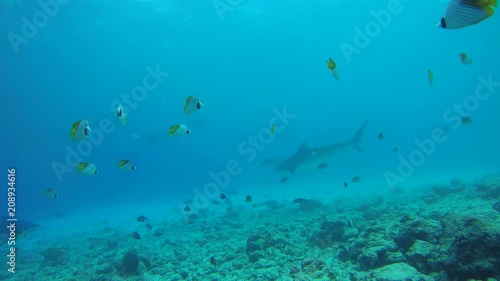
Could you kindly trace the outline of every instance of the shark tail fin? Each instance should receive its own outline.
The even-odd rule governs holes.
[[[354,149],[360,152],[363,152],[362,148],[359,145],[360,140],[364,131],[367,121],[365,121],[358,130],[355,134],[351,139],[350,142],[353,148]]]

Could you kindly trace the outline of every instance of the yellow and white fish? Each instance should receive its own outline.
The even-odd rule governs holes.
[[[80,141],[87,137],[90,134],[91,130],[89,124],[89,122],[85,119],[81,119],[73,124],[70,134],[71,138],[76,141]]]
[[[123,107],[121,103],[119,103],[117,108],[116,111],[116,115],[119,121],[124,125],[126,124],[126,120],[127,116],[124,111]]]
[[[185,114],[189,114],[197,111],[201,109],[202,105],[203,107],[204,105],[197,96],[192,95],[187,98],[184,107],[184,112]]]
[[[176,124],[178,125],[171,126],[169,130],[169,135],[172,136],[180,136],[189,134],[191,131],[185,125],[181,124]]]
[[[121,160],[118,165],[118,168],[122,170],[131,171],[136,169],[136,168],[130,160]]]
[[[432,85],[434,82],[434,76],[431,70],[429,69],[427,73],[428,79],[428,84]]]
[[[82,162],[77,165],[77,169],[79,173],[86,175],[94,175],[98,174],[97,168],[96,168],[95,164],[88,162]]]
[[[472,59],[465,53],[462,53],[458,54],[458,55],[462,63],[463,64],[465,65],[470,64],[472,63]]]
[[[328,68],[336,80],[339,80],[340,78],[340,77],[335,61],[331,58],[330,58],[326,61],[327,63]]]
[[[444,15],[436,26],[445,29],[459,29],[476,24],[491,16],[497,8],[497,0],[451,0],[446,9]]]
[[[59,197],[58,193],[55,189],[49,188],[47,188],[45,193],[46,197],[50,198],[51,199],[55,199]]]

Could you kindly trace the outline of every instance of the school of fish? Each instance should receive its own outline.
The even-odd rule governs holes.
[[[497,0],[451,0],[446,8],[442,17],[436,25],[439,28],[453,30],[465,28],[480,23],[493,15],[497,7]],[[70,137],[73,141],[78,142],[86,138],[91,132],[91,127],[88,119],[82,119],[75,122],[71,128]],[[191,114],[200,110],[204,105],[196,95],[190,95],[185,101],[183,110],[185,114]],[[89,176],[94,176],[98,174],[97,166],[93,163],[89,162],[80,162],[76,168],[78,173]],[[185,124],[173,124],[168,130],[168,134],[173,137],[182,136],[186,136],[192,132]],[[337,64],[332,58],[328,58],[326,62],[329,70],[335,80],[340,80],[340,72]],[[118,169],[125,171],[133,171],[137,168],[130,159],[123,159],[118,161]],[[122,105],[118,104],[115,116],[122,125],[126,125],[127,120],[127,116]],[[47,188],[45,192],[46,198],[55,199],[59,197],[58,191],[53,188]],[[461,63],[467,65],[473,62],[472,58],[466,53],[460,53],[458,56]],[[430,68],[427,71],[427,82],[430,86],[434,84],[434,75]],[[462,124],[469,124],[473,121],[470,117],[466,116],[462,118]],[[352,178],[351,182],[355,183],[360,181],[360,177],[356,176]],[[271,124],[270,131],[271,135],[275,135],[275,126]],[[324,169],[328,166],[327,163],[321,163],[317,168]],[[248,203],[252,202],[252,197],[248,195],[245,200]],[[383,132],[378,134],[379,140],[384,140]],[[282,177],[281,182],[286,183],[289,177]],[[222,194],[220,196],[222,200],[226,199],[226,195]],[[185,211],[190,211],[190,207],[186,206]],[[393,151],[397,152],[398,148],[394,146]],[[136,239],[141,239],[137,233]],[[349,186],[345,181],[344,187]]]

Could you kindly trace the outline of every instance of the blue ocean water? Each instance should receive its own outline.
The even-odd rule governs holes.
[[[215,181],[213,175],[226,170],[229,162],[238,166],[238,172],[228,178],[227,187],[219,185],[217,194],[233,190],[241,190],[238,196],[253,195],[256,202],[265,198],[290,201],[297,197],[352,196],[342,184],[359,175],[362,179],[354,193],[367,197],[374,192],[389,193],[396,187],[415,189],[422,185],[446,182],[459,176],[465,182],[500,170],[498,82],[484,87],[486,81],[500,81],[499,31],[500,18],[496,14],[480,23],[460,30],[446,30],[435,27],[449,1],[266,1],[254,0],[228,1],[153,0],[95,1],[3,1],[0,5],[1,104],[1,169],[5,174],[4,184],[7,190],[7,168],[16,169],[16,217],[40,223],[61,214],[70,219],[73,213],[89,213],[89,220],[99,221],[126,212],[133,213],[132,222],[149,207],[180,221],[185,219],[184,202],[206,192],[206,185]],[[313,147],[349,141],[364,121],[368,121],[361,140],[362,153],[349,148],[327,159],[328,169],[311,169],[302,173],[283,175],[260,163],[266,159],[293,155],[304,142]],[[72,124],[87,118],[94,133],[83,144],[70,139]],[[198,113],[183,114],[186,97],[197,95],[204,104]],[[81,175],[75,168],[76,162],[93,162],[100,172],[95,176]],[[167,130],[174,124],[184,124],[192,131],[188,136],[170,137]],[[433,142],[428,153],[419,145],[433,136],[435,130],[442,130],[442,143]],[[125,106],[127,122],[124,127],[115,116],[117,100]],[[131,160],[138,169],[130,173],[116,167],[121,159]],[[335,60],[340,76],[339,80],[334,79],[325,62],[329,57]],[[399,172],[400,164],[413,157],[416,164],[407,174]],[[463,125],[456,106],[461,106],[473,122]],[[46,188],[55,188],[60,196],[53,201],[45,196]],[[473,60],[472,64],[462,65],[458,53],[467,53]],[[140,93],[148,76],[154,86]],[[427,70],[434,74],[434,84],[428,84]],[[269,130],[273,124],[280,128],[271,137]],[[484,98],[479,99],[476,90],[481,84]],[[1,202],[8,202],[6,190],[0,194]],[[280,117],[284,111],[292,116],[284,122]],[[257,139],[257,146],[250,144],[253,137]],[[6,203],[1,214],[8,215]]]

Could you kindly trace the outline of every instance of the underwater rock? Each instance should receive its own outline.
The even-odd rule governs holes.
[[[189,275],[188,271],[187,271],[183,269],[181,269],[178,273],[181,277],[182,279],[186,279],[190,276]]]
[[[186,252],[183,248],[182,250],[180,249],[175,249],[174,252],[174,254],[178,261],[182,262],[186,260],[187,260],[188,256],[186,253],[187,251]]]
[[[345,240],[355,239],[359,236],[359,232],[357,228],[344,228],[345,231],[343,236]]]
[[[320,201],[316,200],[308,200],[301,202],[299,205],[299,209],[302,211],[306,212],[310,212],[314,210],[322,207],[323,205]]]
[[[230,220],[239,220],[241,216],[240,212],[239,212],[235,210],[228,210],[226,214],[222,217],[225,219]]]
[[[362,203],[362,205],[361,203],[357,209],[357,211],[361,212],[362,213],[366,212],[370,210],[370,205],[366,204],[367,203]]]
[[[260,251],[264,250],[270,246],[268,244],[270,240],[271,242],[271,234],[268,232],[265,232],[261,233],[255,233],[249,236],[246,243],[246,247],[245,251],[251,262],[255,263],[256,262],[265,255],[262,254],[257,252]]]
[[[404,223],[394,234],[395,235],[394,240],[400,249],[401,247],[405,253],[411,247],[417,239],[425,241],[433,244],[437,244],[442,235],[442,228],[441,224],[437,221],[427,218],[423,218],[416,220],[411,220]]]
[[[380,219],[384,214],[384,212],[380,209],[372,208],[362,213],[362,217],[366,220],[368,221]]]
[[[405,223],[411,220],[412,220],[412,216],[411,218],[410,215],[406,214],[404,214],[399,221],[401,223]]]
[[[274,200],[266,200],[264,204],[266,205],[269,210],[276,210],[281,208],[285,206],[284,204],[280,204],[278,201]]]
[[[358,280],[360,281],[411,281],[432,281],[433,279],[420,273],[413,267],[405,263],[397,263],[393,264],[390,264],[374,270],[367,276]]]
[[[452,186],[441,184],[436,184],[438,185],[433,185],[432,190],[433,188],[434,193],[440,196],[446,196],[451,194],[458,193],[464,190],[465,189],[465,185],[463,186],[452,187]]]
[[[421,198],[425,203],[430,205],[431,204],[435,203],[439,201],[439,197],[435,194],[431,193],[425,193]]]
[[[111,278],[113,277],[105,276],[95,276],[97,277],[93,277],[88,280],[93,281],[114,281],[115,279]],[[72,280],[77,280],[75,279],[69,279]]]
[[[247,240],[246,247],[246,251],[247,253],[265,249],[267,245],[267,244],[271,239],[271,235],[268,231],[263,233],[257,233],[250,235],[248,239]]]
[[[409,258],[413,259],[414,258],[428,258],[435,249],[434,245],[428,242],[420,240],[417,239],[414,243],[410,248],[406,254]]]
[[[430,262],[432,262],[431,255],[435,252],[436,248],[434,245],[428,242],[417,239],[407,252],[406,255],[410,265],[414,266],[418,271],[424,273],[428,273],[432,272],[435,265],[431,265]]]
[[[319,231],[314,234],[308,239],[310,244],[324,249],[332,246],[334,242],[345,242],[344,233],[344,224],[340,221],[330,222],[325,220],[321,225]]]
[[[65,253],[66,253],[66,249],[63,247],[59,247],[61,248],[48,248],[41,252],[41,255],[44,256],[43,265],[52,266],[52,267],[60,265],[64,265],[68,259]]]
[[[384,257],[385,263],[386,264],[391,264],[395,263],[404,262],[406,261],[406,259],[403,254],[399,251],[396,251],[392,252],[386,252]]]
[[[457,217],[455,221],[448,224],[450,228],[448,232],[454,233],[453,240],[443,261],[445,263],[446,271],[451,278],[473,278],[483,280],[492,277],[500,278],[500,274],[498,270],[500,267],[500,259],[497,257],[500,252],[500,230],[494,225],[475,218],[471,218]]]
[[[325,262],[315,259],[317,260],[306,260],[302,261],[301,266],[302,271],[308,273],[312,273],[323,270],[326,266]]]
[[[96,274],[109,274],[113,272],[114,270],[114,269],[111,265],[107,264],[101,264],[96,270]]]
[[[110,240],[112,239],[108,240],[106,241],[108,242],[106,242],[108,250],[116,249],[118,247],[118,243],[114,240]]]
[[[296,274],[300,272],[300,269],[296,266],[292,268],[291,267],[289,274],[290,272],[290,275]]]
[[[270,248],[281,250],[286,248],[286,246],[290,244],[286,240],[282,238],[272,239],[271,233],[265,231],[261,233],[255,233],[249,236],[246,243],[246,247],[245,251],[249,259],[252,263],[256,263],[262,258],[266,255],[273,252],[264,253],[264,251]]]
[[[468,187],[467,186],[464,182],[457,178],[452,178],[454,179],[450,180],[450,186],[455,189],[459,189],[464,190]]]
[[[493,209],[499,212],[500,212],[500,201],[497,202],[492,205],[492,207]]]
[[[269,247],[274,247],[280,249],[285,248],[287,244],[287,243],[284,239],[280,238],[276,239],[272,239],[268,242],[266,246]]]
[[[492,175],[491,176],[487,176],[483,178],[480,182],[475,185],[477,191],[478,191],[482,194],[481,197],[486,198],[496,198],[500,197],[500,176]]]
[[[358,257],[358,263],[361,270],[366,271],[382,266],[381,262],[381,258],[384,254],[384,252],[381,248],[377,247],[373,247],[375,248],[371,248],[363,250],[361,254]]]
[[[387,256],[387,252],[392,252],[397,250],[397,246],[396,243],[390,240],[387,240],[384,227],[374,226],[367,229],[361,233],[360,237],[350,244],[349,249],[349,258],[353,264],[361,262],[363,263],[359,268],[370,268],[374,265],[370,265],[370,256],[374,256],[372,254],[367,252],[373,252],[379,259],[377,266],[382,266],[388,264],[385,258]],[[362,254],[364,255],[361,259],[359,258]]]

